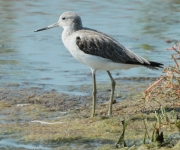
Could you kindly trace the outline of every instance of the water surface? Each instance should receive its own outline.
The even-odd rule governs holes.
[[[31,0],[33,1],[13,0],[15,1],[0,0],[0,18],[1,16],[0,25],[0,79],[1,86],[9,84],[29,85],[31,86],[46,85],[57,90],[67,92],[66,90],[60,87],[72,85],[92,84],[90,68],[76,61],[65,48],[61,40],[62,28],[56,28],[42,32],[34,33],[33,31],[51,24],[57,22],[60,14],[66,11],[73,11],[79,14],[82,18],[83,24],[84,26],[96,29],[106,33],[113,37],[126,47],[132,50],[136,53],[150,60],[157,61],[165,64],[166,65],[173,63],[169,58],[169,54],[173,52],[166,51],[166,48],[172,46],[174,43],[167,43],[166,40],[178,40],[179,35],[179,26],[180,2],[177,0],[150,0],[152,1],[137,0],[117,1],[119,0],[104,1],[102,2],[93,0],[93,1],[56,0],[52,1],[45,0],[41,1]],[[134,68],[127,71],[112,71],[114,77],[141,77],[148,76],[152,77],[159,76],[162,71],[155,71],[142,67],[140,68]],[[109,78],[105,71],[97,72],[97,81],[109,81]]]

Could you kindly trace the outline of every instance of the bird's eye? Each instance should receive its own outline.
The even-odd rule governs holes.
[[[63,17],[62,20],[65,20],[67,18]]]

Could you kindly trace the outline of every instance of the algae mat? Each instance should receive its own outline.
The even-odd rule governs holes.
[[[173,109],[177,117],[179,116],[179,100],[153,101],[144,101],[142,98],[142,91],[146,89],[149,84],[153,80],[141,80],[118,80],[115,94],[116,98],[113,105],[113,117],[107,117],[109,94],[109,84],[103,83],[98,84],[97,88],[99,93],[97,98],[98,102],[96,110],[96,116],[93,118],[90,117],[91,107],[91,85],[84,85],[77,87],[71,86],[69,89],[80,90],[90,94],[85,96],[75,95],[70,95],[63,93],[56,92],[55,90],[47,91],[41,88],[32,87],[30,88],[9,87],[1,88],[0,91],[0,148],[12,149],[17,149],[21,148],[26,149],[108,149],[116,149],[115,144],[118,140],[122,132],[122,126],[121,121],[125,119],[128,123],[125,135],[125,140],[127,147],[122,149],[172,149],[179,149],[178,143],[180,136],[178,128],[173,124],[167,124],[163,123],[160,129],[164,134],[164,141],[161,145],[155,142],[151,143],[151,137],[154,129],[153,125],[158,121],[155,115],[155,111],[161,115],[162,106],[173,121],[172,113]],[[145,132],[144,119],[146,117],[147,125],[147,130],[148,136],[144,145],[143,142]]]

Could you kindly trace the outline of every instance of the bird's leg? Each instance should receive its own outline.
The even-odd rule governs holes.
[[[96,82],[95,71],[92,71],[93,87],[92,96],[93,97],[93,101],[92,112],[91,117],[94,117],[95,113],[96,99],[96,92],[97,94],[96,86]]]
[[[111,90],[111,94],[110,98],[109,107],[108,115],[111,116],[112,114],[112,106],[114,94],[115,87],[116,83],[111,74],[108,70],[107,72],[111,80],[111,87],[112,85]]]

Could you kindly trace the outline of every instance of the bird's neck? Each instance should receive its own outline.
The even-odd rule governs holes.
[[[65,38],[66,38],[74,32],[74,31],[67,27],[65,27],[62,33],[62,37]]]
[[[82,26],[73,26],[75,25],[71,26],[64,27],[64,29],[62,33],[62,39],[64,43],[65,39],[73,33],[77,31],[82,29]]]

